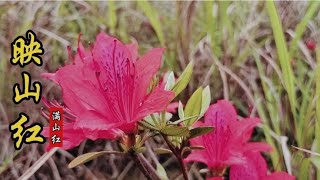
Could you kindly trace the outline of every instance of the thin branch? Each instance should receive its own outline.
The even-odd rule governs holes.
[[[167,136],[162,134],[163,137],[169,148],[173,153],[176,157],[180,165],[180,168],[182,172],[183,176],[185,180],[189,180],[188,173],[187,169],[183,161],[183,159],[181,155],[181,151],[180,150],[178,151],[169,140]]]
[[[132,159],[138,167],[148,180],[160,180],[160,179],[153,167],[150,164],[141,154],[137,154],[133,152],[131,153],[129,153]]]
[[[56,152],[58,148],[53,148],[48,152],[47,152],[43,155],[42,156],[42,157],[31,166],[18,180],[26,180],[30,178],[46,161]]]

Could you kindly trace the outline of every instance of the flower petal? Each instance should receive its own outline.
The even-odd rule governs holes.
[[[203,140],[202,136],[200,136],[190,139],[190,144],[193,146],[204,146]]]
[[[204,150],[195,150],[193,151],[192,152],[192,153],[188,155],[188,157],[184,159],[184,163],[195,162],[200,162],[206,164],[210,163],[208,162],[208,158],[204,152],[201,152]]]
[[[260,119],[258,118],[245,118],[239,121],[238,119],[236,122],[232,123],[230,127],[232,128],[233,134],[233,135],[241,140],[241,142],[246,142],[250,140],[252,133],[255,127],[260,123]]]
[[[170,91],[167,91],[159,87],[157,87],[150,93],[142,103],[139,108],[137,112],[137,114],[134,119],[134,121],[136,121],[140,120],[146,116],[150,114],[155,112],[159,112],[165,109],[168,104],[174,96],[174,93]]]
[[[232,157],[230,153],[232,149],[232,146],[234,142],[234,137],[231,130],[229,125],[236,122],[237,115],[235,110],[233,106],[227,100],[221,100],[216,103],[210,106],[205,115],[205,124],[212,126],[216,129],[212,132],[204,135],[202,137],[204,145],[205,145],[206,151],[210,160],[208,165],[215,166],[211,168],[219,167],[224,165],[233,158],[232,161],[239,162],[234,158],[239,158],[240,163],[242,158],[241,155],[237,157]]]
[[[248,142],[251,136],[254,127],[261,121],[257,118],[249,118],[238,121],[236,111],[232,105],[232,104],[225,100],[220,100],[215,104],[211,105],[205,115],[205,120],[204,125],[211,126],[215,127],[214,131],[204,135],[200,137],[201,140],[197,139],[193,139],[190,141],[192,145],[199,144],[203,144],[205,150],[200,154],[206,153],[206,157],[208,158],[208,165],[213,171],[218,170],[229,165],[240,165],[246,163],[246,158],[244,153],[249,152],[271,151],[271,146],[265,143]],[[195,126],[199,126],[197,123]]]
[[[136,43],[132,43],[130,44],[126,44],[126,48],[129,50],[133,61],[136,61],[138,57],[138,44]]]
[[[95,111],[84,111],[77,119],[74,125],[74,128],[78,130],[82,130],[86,137],[90,139],[94,140],[98,138],[103,138],[114,139],[120,136],[122,131],[117,130],[112,128],[117,128],[115,127],[119,125],[119,123],[115,123],[108,119],[104,116]]]
[[[147,90],[149,86],[152,79],[160,67],[162,58],[162,56],[164,49],[158,48],[151,50],[140,58],[139,59],[135,64],[136,70],[135,78],[134,99],[133,101],[134,105],[134,110],[137,110],[140,106],[140,104],[144,99],[147,93]]]
[[[123,121],[130,122],[133,113],[132,107],[132,103],[134,83],[134,79],[135,69],[133,63],[131,54],[124,44],[115,38],[108,36],[104,33],[100,33],[96,38],[96,42],[93,49],[93,57],[95,61],[96,61],[100,68],[100,73],[99,80],[102,87],[105,92],[105,97],[113,115],[116,121]]]
[[[224,126],[234,122],[237,120],[237,114],[235,109],[231,103],[225,100],[220,100],[215,104],[211,105],[208,109],[205,115],[205,122],[207,125],[211,125],[215,126],[219,125]]]
[[[74,123],[68,123],[63,125],[63,144],[62,149],[70,149],[77,146],[83,141],[87,138],[83,134],[82,130],[75,130],[73,127]],[[42,132],[42,136],[43,135],[48,138],[49,136],[49,127],[44,127]],[[48,151],[52,148],[51,147],[49,144],[46,148],[47,152]],[[51,141],[51,139],[48,139],[48,141]]]
[[[81,65],[68,65],[64,67],[59,69],[55,74],[55,80],[58,82],[62,89],[62,93],[64,101],[68,108],[77,115],[81,114],[84,110],[95,110],[99,112],[108,112],[108,107],[106,99],[104,99],[103,90],[99,88],[99,84],[96,78],[96,71],[93,63],[88,63]]]
[[[94,133],[86,131],[84,131],[85,136],[89,139],[93,140],[102,139],[107,139],[114,140],[118,139],[124,135],[125,133],[121,130],[117,128],[110,128],[112,129],[104,130],[98,130],[98,131]]]
[[[41,77],[44,78],[48,79],[56,83],[57,85],[58,83],[56,79],[56,75],[55,77],[56,73],[43,73],[42,72]]]
[[[120,126],[117,127],[125,133],[125,134],[129,134],[135,132],[137,129],[137,123],[135,122],[128,123],[124,122],[126,123],[120,125]]]
[[[172,102],[174,103],[170,103],[167,107],[166,111],[172,113],[176,113],[177,111],[178,106],[179,108],[179,102]]]
[[[260,152],[271,152],[273,147],[268,144],[263,142],[249,142],[251,143],[246,143],[244,147],[243,145],[242,151],[245,152],[249,151]]]
[[[206,178],[206,180],[223,180],[225,178],[221,177],[213,177],[209,178]]]
[[[273,173],[264,178],[263,180],[293,180],[297,179],[293,176],[285,172],[277,172]]]
[[[293,180],[296,178],[284,172],[280,172],[272,173],[271,175],[267,175],[268,167],[267,169],[267,164],[261,153],[257,152],[247,152],[246,154],[245,152],[246,159],[247,159],[245,164],[241,165],[234,165],[230,167],[230,179],[233,180],[240,180],[244,179],[257,180],[263,179],[261,180]]]
[[[235,180],[249,179],[252,180],[258,180],[266,176],[267,170],[267,166],[266,162],[262,156],[259,152],[249,152],[245,154],[247,160],[245,161],[247,162],[241,165],[232,165],[230,168],[230,179]]]
[[[82,64],[86,62],[91,62],[92,60],[92,55],[91,51],[86,50],[80,41],[80,39],[77,41],[79,41],[78,45],[77,52],[74,58],[74,63],[77,64]]]

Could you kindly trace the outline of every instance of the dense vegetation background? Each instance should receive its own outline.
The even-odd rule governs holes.
[[[49,160],[37,162],[45,152],[45,145],[24,145],[20,152],[14,149],[8,128],[9,123],[17,119],[19,113],[24,112],[30,116],[32,122],[39,122],[46,126],[48,122],[40,113],[42,104],[36,105],[31,101],[25,101],[16,106],[12,101],[12,88],[15,83],[21,83],[21,70],[30,72],[33,81],[41,81],[43,86],[43,96],[60,101],[60,89],[52,83],[40,78],[41,72],[53,72],[62,65],[70,63],[67,52],[67,46],[71,44],[72,50],[76,51],[78,35],[82,33],[81,41],[88,47],[90,42],[94,41],[97,33],[103,31],[118,38],[126,43],[134,41],[139,42],[141,54],[152,47],[165,47],[166,51],[162,71],[173,70],[178,76],[190,61],[195,61],[194,73],[187,90],[180,97],[185,102],[194,90],[199,86],[210,85],[212,94],[212,102],[224,98],[231,100],[237,108],[240,115],[247,116],[259,116],[263,123],[254,133],[254,140],[265,140],[274,147],[274,151],[268,156],[270,169],[287,171],[292,173],[300,179],[320,179],[320,160],[314,152],[320,152],[320,102],[318,98],[320,94],[320,49],[316,47],[320,42],[320,23],[319,2],[226,2],[90,2],[80,1],[78,2],[0,2],[0,147],[0,179],[16,179],[29,170],[35,169],[35,164],[41,168],[31,176],[31,179],[131,179],[136,176],[138,180],[143,176],[130,160],[112,155],[99,158],[83,166],[72,169],[67,168],[68,163],[75,157],[86,152],[107,149],[118,149],[115,143],[103,140],[83,142],[79,147],[69,151],[59,150],[52,155],[44,154]],[[9,64],[11,53],[10,43],[18,36],[24,35],[28,29],[34,30],[44,45],[45,53],[42,57],[44,63],[41,68],[31,64],[23,68]],[[159,157],[171,180],[178,175],[179,170],[175,158],[164,155]],[[190,172],[194,179],[202,179],[199,169],[205,168],[200,164],[192,164]],[[150,148],[163,146],[162,138],[156,138],[147,144]],[[146,156],[151,159],[153,152],[147,152]],[[294,148],[293,146],[312,151],[308,152]]]

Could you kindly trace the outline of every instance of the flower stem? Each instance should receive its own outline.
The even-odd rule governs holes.
[[[134,153],[130,153],[130,155],[133,160],[138,167],[148,180],[152,180],[152,178],[150,174],[144,166],[139,159],[139,157],[133,152]]]
[[[140,159],[141,165],[142,163],[150,176],[151,176],[152,180],[161,180],[161,179],[156,171],[147,159],[141,154],[137,154],[139,161]]]
[[[161,180],[158,175],[156,171],[148,161],[146,160],[142,154],[137,154],[133,152],[131,153],[129,153],[131,157],[135,163],[148,180]]]
[[[128,136],[128,140],[127,142],[130,148],[131,148],[128,152],[128,154],[133,160],[138,167],[148,180],[160,180],[160,179],[156,171],[152,166],[144,157],[141,153],[137,153],[135,152],[133,147],[135,146],[135,135],[133,134],[129,134]]]
[[[163,137],[169,148],[173,153],[176,157],[179,163],[181,171],[182,171],[183,176],[185,180],[189,180],[188,173],[187,169],[183,161],[183,158],[181,154],[181,149],[177,149],[170,141],[166,135],[162,134]]]
[[[182,170],[183,176],[185,180],[189,180],[188,173],[187,169],[183,161],[183,159],[181,155],[179,154],[180,155],[176,156],[179,162],[181,170]]]

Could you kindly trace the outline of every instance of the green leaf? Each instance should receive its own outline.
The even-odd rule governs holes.
[[[309,162],[311,162],[309,158],[305,158],[301,161],[303,162],[300,162],[299,177],[298,179],[310,179],[306,177],[310,176],[309,175],[309,168],[311,163]]]
[[[295,30],[295,36],[291,42],[290,45],[290,56],[293,56],[296,50],[297,50],[297,46],[298,42],[301,38],[306,29],[307,25],[314,16],[315,14],[319,12],[318,8],[320,4],[320,1],[310,1],[309,7],[305,15],[296,27]]]
[[[313,164],[318,168],[316,169],[320,169],[320,157],[314,156],[315,157],[311,157],[310,159]]]
[[[165,170],[163,166],[159,163],[157,163],[157,167],[156,168],[157,172],[160,177],[161,180],[168,180],[169,179]]]
[[[318,156],[314,156],[310,158],[310,159],[312,163],[316,168],[317,172],[316,170],[317,174],[317,179],[319,176],[318,175],[320,167],[320,157]]]
[[[102,151],[98,152],[92,152],[81,155],[77,157],[69,163],[68,168],[73,168],[79,165],[83,164],[96,158],[105,154],[123,154],[122,152],[114,151]]]
[[[195,91],[188,101],[185,107],[185,117],[188,118],[188,117],[200,115],[201,111],[202,101],[202,96],[203,88],[201,87]],[[192,126],[198,118],[199,117],[195,117],[183,122],[187,126]]]
[[[203,91],[202,94],[202,98],[201,113],[199,114],[203,115],[206,112],[209,107],[211,100],[211,96],[210,87],[208,86],[206,86]]]
[[[158,121],[156,117],[152,114],[150,115],[149,115],[145,117],[144,116],[144,121],[149,124],[155,127],[156,127],[157,123],[156,122]]]
[[[185,117],[187,118],[176,120],[178,121],[171,122],[171,124],[175,124],[176,125],[182,123],[186,121],[194,118],[198,118],[202,116],[200,115],[194,115],[196,116]]]
[[[167,126],[165,127],[160,131],[164,134],[170,136],[189,136],[189,131],[187,127],[171,126]]]
[[[107,21],[109,26],[113,33],[115,32],[116,25],[117,23],[116,10],[116,6],[114,0],[110,0],[112,1],[109,1],[108,12],[108,21]]]
[[[157,154],[172,154],[172,151],[168,149],[162,148],[158,148],[153,151]]]
[[[168,121],[172,118],[173,115],[170,113],[166,112],[165,115],[165,120]]]
[[[146,148],[147,147],[136,147],[135,146],[134,151],[136,154],[145,152]]]
[[[183,106],[181,102],[182,101],[179,101],[178,112],[179,117],[180,119],[184,119],[184,113]]]
[[[126,144],[120,143],[119,144],[123,152],[127,152],[131,149],[125,145]]]
[[[162,46],[164,47],[165,45],[165,41],[164,36],[159,18],[158,11],[153,7],[151,5],[148,1],[144,0],[143,1],[139,1],[137,2],[140,9],[142,9],[145,14],[149,20],[157,35],[161,45]]]
[[[320,48],[317,48],[316,50],[316,54],[317,66],[315,70],[315,82],[316,86],[315,91],[315,98],[316,102],[315,109],[315,115],[316,119],[315,123],[315,127],[314,134],[315,132],[314,145],[314,150],[319,152],[320,150],[320,82]],[[317,171],[316,170],[317,176],[317,178],[320,179],[320,158],[318,157],[312,157],[312,159],[311,160],[316,167]]]
[[[165,90],[171,90],[173,87],[175,83],[175,79],[173,71],[172,73],[171,71],[167,77],[165,88]]]
[[[173,92],[175,92],[175,97],[177,96],[185,89],[189,82],[191,78],[191,76],[193,72],[193,62],[191,61],[180,76],[177,80],[175,84],[172,89]]]
[[[190,130],[190,136],[187,138],[189,139],[203,135],[208,133],[214,130],[214,127],[197,127]]]
[[[147,121],[139,121],[138,124],[145,128],[153,130],[158,130],[158,129]]]
[[[192,146],[188,147],[184,147],[182,151],[181,150],[181,154],[184,158],[185,153],[190,152],[193,150],[201,150],[206,149],[202,146]]]
[[[266,1],[266,5],[273,32],[274,37],[277,49],[277,53],[281,68],[284,81],[284,86],[286,91],[287,91],[291,109],[292,112],[295,120],[295,123],[297,123],[296,116],[296,99],[297,101],[296,95],[294,83],[295,83],[295,79],[291,65],[290,61],[291,61],[289,53],[287,47],[280,19],[274,3],[273,1]]]
[[[168,136],[168,138],[172,144],[176,147],[181,148],[182,141],[182,137],[174,136]]]
[[[316,150],[319,151],[320,151],[320,82],[320,48],[317,48],[316,52],[317,66],[315,70],[315,77],[316,75],[315,82],[316,86],[315,91],[316,104],[315,111],[316,122],[315,123],[315,136]],[[320,170],[320,165],[319,168]]]
[[[204,146],[190,146],[189,148],[192,150],[201,150],[205,149]]]
[[[213,10],[215,1],[205,1],[204,4],[205,2],[204,9],[205,7],[204,11],[206,15],[205,22],[205,27],[208,31],[208,32],[210,39],[210,43],[213,53],[217,55],[217,57],[220,57],[221,53],[220,45],[219,45],[221,41],[220,42],[221,37],[219,37],[219,32],[217,29],[217,20],[218,16],[214,16]],[[222,29],[225,27],[221,27]],[[220,7],[219,10],[221,10]]]

